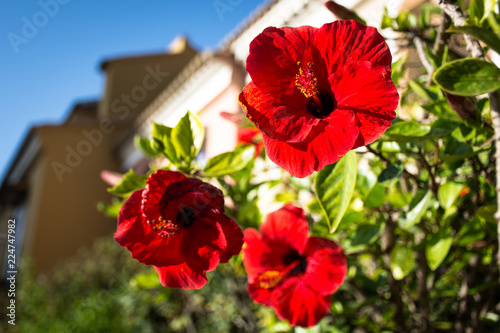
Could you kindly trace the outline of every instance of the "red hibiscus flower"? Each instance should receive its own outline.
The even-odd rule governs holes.
[[[153,265],[159,275],[161,283],[165,286],[175,288],[201,288],[207,281],[205,273],[214,270],[219,262],[224,263],[240,252],[243,242],[243,234],[237,225],[224,214],[224,199],[221,191],[216,188],[197,179],[185,177],[181,172],[158,170],[148,178],[145,189],[134,192],[123,205],[119,214],[117,231],[114,236],[115,240],[131,252],[132,257],[145,264]]]
[[[341,248],[331,240],[315,237],[308,237],[308,226],[303,210],[291,204],[287,204],[279,210],[268,215],[266,220],[261,227],[261,233],[251,228],[245,230],[244,235],[243,262],[247,272],[249,284],[248,289],[251,297],[257,302],[274,308],[280,318],[288,321],[293,325],[308,327],[314,325],[322,318],[330,312],[331,302],[330,295],[334,293],[342,283],[347,270],[346,260]]]
[[[252,79],[239,96],[239,100],[247,116],[263,133],[263,142],[270,159],[293,175],[302,178],[335,162],[350,150],[373,142],[388,128],[394,118],[399,98],[396,88],[391,79],[391,54],[383,38],[374,28],[365,26],[355,21],[337,21],[318,28],[307,26],[295,28],[267,28],[252,41],[246,68]]]

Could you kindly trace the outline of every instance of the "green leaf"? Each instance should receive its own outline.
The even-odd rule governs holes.
[[[495,218],[495,215],[497,211],[497,205],[486,205],[479,208],[476,213],[477,215],[478,216],[488,222],[496,224],[497,222]]]
[[[422,104],[422,108],[431,113],[435,115],[440,119],[450,120],[456,122],[463,122],[463,120],[456,114],[448,103],[449,102],[445,101],[441,100],[442,101],[439,101],[423,105]]]
[[[455,237],[455,243],[461,246],[466,246],[474,242],[484,239],[485,235],[486,234],[481,225],[480,219],[476,215],[472,220],[465,223],[458,232]]]
[[[470,58],[458,60],[446,64],[437,70],[434,74],[433,79],[442,89],[456,95],[465,96],[474,96],[493,91],[500,88],[500,70],[493,64],[482,60]]]
[[[426,243],[426,253],[427,261],[429,266],[432,271],[436,270],[446,257],[451,247],[453,240],[451,233],[451,228],[447,228],[445,229],[441,229],[435,234],[427,236]]]
[[[178,159],[185,161],[188,166],[195,156],[194,137],[191,125],[190,115],[188,111],[185,116],[181,118],[177,125],[172,129],[171,136],[172,143],[176,150]]]
[[[487,21],[488,21],[490,27],[497,38],[500,38],[500,27],[499,16],[492,11],[491,11],[487,17]],[[495,0],[491,0],[493,1]]]
[[[110,204],[108,204],[104,202],[99,202],[97,205],[97,209],[106,216],[115,219],[117,218],[120,210],[123,203],[123,201],[113,197]]]
[[[393,206],[397,208],[402,208],[409,204],[411,202],[412,198],[412,197],[411,193],[402,193],[400,189],[398,189],[397,184],[396,185],[389,188],[388,193],[386,196],[387,201]]]
[[[374,208],[382,206],[385,202],[385,194],[386,188],[380,184],[376,183],[371,190],[365,200],[364,205],[367,208]]]
[[[389,186],[394,182],[391,182],[399,178],[403,171],[403,167],[401,162],[395,162],[397,163],[392,163],[379,175],[378,180],[379,183],[388,183],[387,186]]]
[[[495,0],[471,0],[469,6],[469,14],[470,18],[474,19],[477,23],[481,23],[483,20],[487,18],[490,13],[494,10],[495,4]]]
[[[484,42],[494,50],[499,53],[500,49],[500,38],[489,29],[484,27],[472,26],[462,26],[460,27],[455,27],[448,30],[448,32],[466,34],[476,38]]]
[[[449,139],[444,152],[440,157],[444,161],[450,163],[463,160],[474,156],[483,151],[489,150],[489,147],[477,148],[479,147],[474,147],[467,143],[460,130],[460,128],[458,128],[453,131],[451,136]]]
[[[196,157],[199,153],[200,152],[203,145],[205,135],[205,131],[204,127],[198,117],[194,114],[190,112],[188,112],[190,119],[191,126],[193,138],[193,142],[195,150],[194,157]]]
[[[371,244],[376,240],[383,228],[385,224],[382,223],[378,224],[362,224],[357,227],[351,239],[346,242],[345,247],[345,253],[351,253],[367,246]]]
[[[469,17],[473,18],[474,19],[478,22],[483,18],[484,14],[484,0],[471,0],[469,6]]]
[[[404,218],[399,218],[398,223],[402,229],[407,229],[414,225],[418,223],[429,208],[432,201],[432,193],[429,189],[421,198],[417,197],[419,199],[406,215]]]
[[[395,246],[391,252],[391,262],[390,267],[393,275],[396,280],[400,280],[404,278],[411,271],[414,266],[415,262],[413,255],[413,251],[410,247],[402,246]]]
[[[223,153],[213,157],[207,163],[204,169],[205,176],[213,177],[217,177],[229,174],[235,173],[245,168],[245,167],[253,158],[255,150],[255,146],[251,145],[243,145],[237,147],[234,151],[230,152]]]
[[[333,233],[337,228],[350,203],[356,181],[357,165],[356,153],[350,150],[344,157],[334,164],[327,166],[316,174],[315,181],[315,187],[316,195],[325,215],[331,233]]]
[[[494,13],[495,9],[496,0],[483,0],[484,2],[484,12],[481,20],[483,20],[490,16],[491,13]]]
[[[384,136],[393,139],[390,141],[401,141],[405,142],[418,141],[423,139],[426,135],[430,133],[431,127],[427,125],[423,125],[418,123],[414,121],[401,121],[401,120],[392,124],[390,128],[385,132]]]
[[[152,133],[153,139],[151,144],[152,148],[162,153],[166,156],[169,161],[177,165],[181,162],[177,157],[177,153],[175,148],[172,142],[171,137],[172,128],[152,122]]]
[[[152,147],[151,140],[141,137],[140,135],[136,135],[134,138],[134,145],[147,156],[150,157],[154,157],[160,155],[159,151]]]
[[[461,190],[465,187],[463,186],[465,185],[451,181],[447,181],[447,182],[439,186],[438,191],[438,200],[440,204],[443,209],[448,210],[452,206],[459,195]]]
[[[145,187],[145,182],[148,178],[148,175],[140,176],[136,175],[132,169],[123,176],[122,182],[113,187],[108,189],[108,192],[114,195],[123,197],[127,197],[135,191],[141,189]]]
[[[136,275],[131,282],[132,285],[135,285],[141,288],[148,289],[152,289],[157,287],[161,284],[156,273],[142,273]]]
[[[415,81],[411,80],[409,82],[409,87],[417,94],[422,98],[425,100],[432,101],[436,100],[439,96],[425,87],[421,84]]]
[[[428,59],[431,64],[434,68],[437,68],[441,66],[441,59],[440,59],[434,54],[432,50],[428,48],[427,44],[424,43],[425,48],[425,52]]]

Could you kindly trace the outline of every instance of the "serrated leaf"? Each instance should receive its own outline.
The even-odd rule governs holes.
[[[393,275],[396,280],[400,280],[404,278],[411,271],[414,266],[415,262],[413,255],[413,251],[411,248],[404,246],[395,246],[391,252],[391,262],[390,267]]]
[[[207,163],[204,169],[205,176],[213,177],[217,177],[237,172],[245,168],[245,167],[253,158],[255,151],[255,146],[251,145],[243,145],[237,147],[234,151],[230,152],[223,153],[213,157]]]
[[[327,166],[316,174],[315,181],[315,187],[316,195],[325,215],[331,233],[333,233],[337,228],[350,203],[356,181],[357,165],[356,153],[350,150],[344,157],[334,164]]]
[[[125,174],[124,175],[122,181],[114,187],[108,189],[108,192],[114,195],[123,197],[127,197],[135,191],[141,189],[145,187],[145,182],[148,178],[147,174],[143,176],[136,175],[132,169]]]
[[[448,63],[438,69],[434,74],[433,79],[442,89],[456,95],[465,96],[474,96],[493,91],[500,88],[500,70],[493,64],[482,60],[470,58],[466,58]]]
[[[427,236],[426,243],[426,255],[429,268],[433,271],[437,269],[446,257],[451,247],[453,240],[450,228],[440,230],[435,234]]]
[[[407,229],[416,224],[420,221],[422,217],[426,212],[430,205],[432,201],[432,191],[427,191],[419,201],[413,207],[406,215],[404,218],[400,218],[398,221],[399,226],[404,229]]]
[[[464,188],[464,184],[462,184],[450,181],[447,182],[439,186],[437,196],[438,196],[438,200],[440,204],[443,209],[448,210],[452,206],[459,195],[461,190]]]

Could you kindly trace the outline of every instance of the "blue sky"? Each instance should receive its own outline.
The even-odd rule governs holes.
[[[0,6],[0,83],[2,102],[0,108],[0,139],[2,148],[0,156],[0,175],[2,179],[13,157],[31,126],[50,123],[58,123],[63,120],[74,103],[99,98],[105,79],[99,69],[99,64],[105,59],[121,56],[163,51],[172,39],[179,34],[187,35],[195,46],[201,49],[216,48],[221,39],[233,29],[257,7],[267,1],[261,0],[190,0],[181,1],[163,0],[110,0],[106,1],[90,0],[3,0]]]

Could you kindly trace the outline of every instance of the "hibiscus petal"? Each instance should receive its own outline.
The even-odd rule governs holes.
[[[164,267],[160,267],[154,266],[154,268],[158,274],[160,279],[161,284],[166,287],[174,288],[193,289],[200,289],[207,281],[206,277],[205,272],[201,271],[196,271],[190,268],[186,263],[183,263],[178,265]]]
[[[263,134],[263,142],[268,156],[271,160],[294,176],[299,178],[303,178],[311,174],[315,171],[322,170],[325,166],[336,162],[350,150],[352,149],[359,132],[358,124],[356,124],[353,112],[346,110],[334,110],[325,120],[327,124],[322,132],[318,134],[310,135],[310,141],[305,141],[299,144],[288,143],[275,140]]]
[[[160,201],[165,192],[165,190],[169,185],[180,181],[186,177],[182,173],[174,171],[158,170],[154,173],[152,173],[146,182],[146,187],[143,196],[144,197],[142,210],[146,219],[150,221],[157,220],[160,216]]]
[[[247,62],[246,69],[254,82],[263,92],[267,92],[278,98],[282,95],[292,93],[296,90],[295,83],[295,76],[299,71],[299,67],[296,63],[302,60],[303,55],[307,41],[316,29],[309,26],[304,26],[296,28],[279,28],[271,27],[267,28],[252,41],[250,45],[250,52]]]
[[[249,283],[253,283],[260,275],[270,271],[279,272],[285,272],[291,263],[288,260],[291,254],[297,253],[294,249],[282,244],[274,244],[274,245],[264,242],[257,230],[248,227],[244,232],[244,238],[245,244],[242,250],[242,257],[245,268],[247,272]]]
[[[307,99],[303,98],[302,101],[292,106],[284,105],[281,100],[275,100],[270,94],[262,92],[253,82],[250,82],[239,95],[239,100],[248,118],[266,135],[274,139],[289,142],[299,142],[305,139],[309,134],[312,128],[318,124],[320,120],[307,112]],[[304,97],[296,88],[295,94]]]
[[[255,302],[263,304],[267,306],[273,306],[272,291],[272,289],[267,289],[259,287],[259,283],[250,283],[248,286],[247,290],[248,290],[250,296]]]
[[[269,214],[260,228],[262,233],[262,237],[264,242],[296,250],[299,254],[303,251],[307,243],[308,235],[308,224],[303,210],[291,204],[287,204],[282,208]]]
[[[218,214],[218,221],[222,229],[224,235],[227,242],[227,246],[225,251],[220,254],[220,259],[221,263],[225,263],[233,256],[239,254],[242,248],[243,242],[243,234],[240,228],[236,224],[236,223],[224,214]]]
[[[172,237],[162,238],[155,232],[150,227],[143,218],[142,210],[140,209],[144,190],[140,190],[133,193],[130,197],[123,205],[119,213],[117,230],[114,236],[115,240],[122,246],[126,247],[131,253],[132,257],[145,264],[165,266],[179,264],[186,261],[180,253],[180,239],[179,235]]]
[[[386,71],[385,67],[374,65],[368,62],[364,61],[354,63],[343,67],[329,78],[332,86],[332,90],[338,103],[337,108],[352,110],[360,124],[360,132],[355,147],[361,146],[371,143],[381,136],[389,127],[396,116],[395,110],[398,106],[399,96],[390,74]]]
[[[211,213],[206,216],[198,216],[192,225],[183,229],[182,250],[183,254],[186,260],[191,267],[195,267],[201,270],[208,271],[214,270],[220,261],[219,255],[225,251],[227,247],[227,242],[221,226],[217,221],[220,214]]]
[[[252,228],[248,228],[244,230],[244,240],[245,244],[242,249],[242,259],[246,270],[249,283],[253,283],[256,278],[263,270],[262,266],[262,261],[265,257],[264,256],[266,245],[262,240],[262,238],[258,231]]]
[[[324,66],[328,72],[328,76],[336,72],[337,69],[354,62],[361,61],[368,61],[374,64],[385,66],[390,73],[390,67],[392,59],[389,48],[383,37],[378,32],[375,28],[366,26],[358,22],[351,20],[342,20],[323,25],[311,35],[305,54],[304,62],[309,61],[319,66]]]
[[[214,210],[220,212],[224,212],[224,199],[222,191],[217,188],[198,179],[192,178],[186,178],[171,184],[163,190],[164,194],[161,199],[159,204],[160,208],[159,210],[165,219],[169,219],[177,221],[179,212],[183,209],[188,208],[196,215],[202,214]]]
[[[301,279],[297,277],[288,279],[282,286],[273,291],[271,304],[272,304],[280,318],[289,321],[291,325],[297,326],[308,327],[315,325],[325,316],[330,312],[331,300],[331,296],[322,296],[312,289]]]
[[[303,278],[310,288],[315,290],[320,295],[330,295],[336,291],[343,282],[347,269],[346,259],[342,251],[341,247],[331,240],[315,237],[310,237],[303,254],[307,259],[307,265],[305,274]]]

